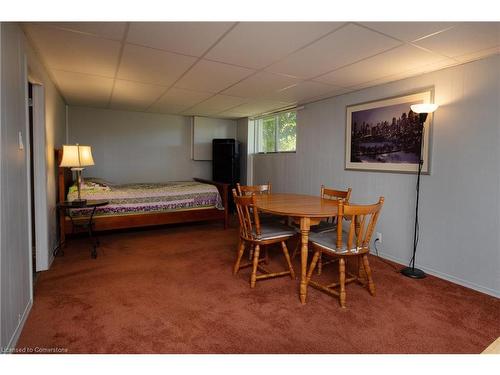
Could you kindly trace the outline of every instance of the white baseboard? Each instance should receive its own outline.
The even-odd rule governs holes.
[[[31,299],[24,311],[18,325],[15,330],[8,344],[7,344],[6,348],[11,349],[15,347],[19,338],[25,323],[30,311],[33,304],[33,300]],[[53,262],[55,258],[52,251],[49,256],[49,262],[47,270],[51,267]],[[46,271],[46,270],[41,270],[43,271],[41,272]]]
[[[499,291],[473,283],[456,277],[418,264],[415,264],[415,268],[416,267],[431,275],[474,290],[493,296],[493,297],[500,298],[500,291]],[[393,261],[406,266],[408,264],[408,260],[403,260],[383,252],[379,251],[379,257],[387,259]],[[371,249],[371,254],[376,256],[375,250]]]
[[[12,349],[15,347],[19,338],[30,311],[33,304],[33,300],[30,300],[26,307],[18,324],[13,334],[6,347],[7,350]],[[7,353],[9,353],[8,350]]]

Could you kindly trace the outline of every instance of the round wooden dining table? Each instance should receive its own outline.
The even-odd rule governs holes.
[[[336,200],[325,199],[318,196],[314,196],[295,194],[287,194],[283,193],[275,194],[269,194],[255,195],[257,210],[277,215],[286,216],[292,218],[295,222],[300,223],[301,241],[301,273],[299,294],[301,303],[305,305],[307,294],[307,270],[308,248],[308,242],[310,226],[317,224],[324,218],[336,216],[338,212],[338,205]]]

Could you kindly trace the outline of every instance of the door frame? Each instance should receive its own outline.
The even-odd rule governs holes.
[[[46,270],[50,267],[49,242],[49,225],[47,193],[47,182],[46,138],[45,115],[45,93],[44,86],[36,82],[29,80],[32,85],[33,107],[33,144],[30,145],[33,156],[33,167],[34,171],[32,184],[34,184],[34,202],[35,212],[32,217],[35,222],[35,236],[34,240],[36,249],[36,271],[41,271]]]

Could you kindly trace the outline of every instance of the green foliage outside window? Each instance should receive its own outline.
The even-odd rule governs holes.
[[[293,111],[265,117],[257,121],[258,131],[258,137],[259,152],[277,152],[296,151],[296,112]]]
[[[296,112],[287,112],[279,115],[278,118],[278,151],[296,151]]]
[[[276,148],[276,118],[274,117],[270,117],[262,119],[262,135],[261,152],[274,152]]]

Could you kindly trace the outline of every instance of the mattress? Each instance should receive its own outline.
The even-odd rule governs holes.
[[[81,198],[91,200],[107,200],[110,204],[96,209],[95,216],[116,216],[168,212],[185,210],[215,208],[223,210],[221,197],[216,186],[193,181],[182,181],[162,183],[146,183],[114,184],[98,179],[85,179],[81,192]],[[69,209],[69,215],[73,218],[89,216],[93,209],[81,208]],[[73,185],[69,190],[67,200],[71,201],[77,198],[77,186]]]

